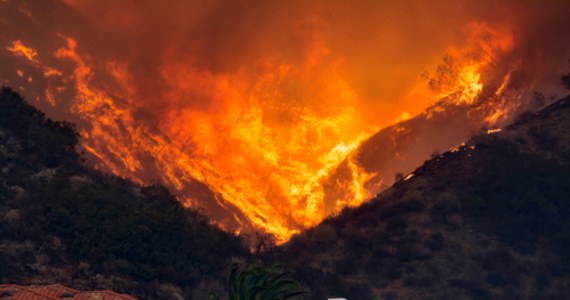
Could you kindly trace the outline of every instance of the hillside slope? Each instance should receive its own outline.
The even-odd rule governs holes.
[[[116,137],[122,137],[116,141],[134,139],[132,132],[126,129],[122,119],[116,115],[107,117],[109,122],[100,123],[104,113],[113,113],[129,108],[121,91],[125,84],[116,82],[111,75],[98,71],[92,66],[91,75],[98,74],[89,87],[96,89],[114,100],[113,109],[109,109],[108,104],[97,104],[91,120],[89,115],[81,115],[72,112],[73,103],[77,103],[77,89],[74,85],[77,79],[73,75],[76,65],[67,59],[58,58],[55,54],[57,50],[66,48],[66,37],[93,37],[97,35],[96,30],[86,19],[62,0],[45,0],[43,1],[0,1],[0,65],[0,83],[14,88],[21,92],[25,92],[25,96],[33,101],[34,106],[53,118],[66,120],[77,125],[77,130],[91,132],[94,127],[100,126],[103,132]],[[123,177],[146,183],[159,181],[165,184],[173,194],[181,198],[192,199],[195,207],[200,207],[204,214],[217,223],[223,223],[229,228],[240,228],[244,231],[254,232],[247,218],[240,209],[228,201],[205,183],[187,174],[177,174],[178,180],[182,181],[183,190],[178,190],[165,179],[161,161],[153,161],[152,152],[140,147],[128,146],[137,155],[129,160],[117,150],[119,145],[103,141],[97,155],[84,146],[93,148],[95,144],[89,144],[90,139],[84,139],[78,148],[84,149],[83,157],[92,164],[97,164],[103,172],[119,174]],[[9,50],[15,41],[20,41],[36,53],[35,62],[29,60],[19,52],[15,53]],[[80,43],[80,47],[87,52],[105,41],[86,43]],[[47,76],[44,68],[50,68],[62,72],[62,76]],[[142,168],[130,168],[133,158],[144,164]],[[144,134],[153,134],[153,129],[147,129]],[[146,143],[157,143],[150,138]],[[157,148],[165,144],[155,144]],[[69,76],[73,80],[63,79]]]
[[[158,186],[140,186],[126,180],[94,171],[86,167],[75,149],[79,139],[72,125],[64,122],[54,122],[29,105],[17,94],[5,87],[0,92],[0,283],[28,284],[47,284],[60,283],[79,289],[109,289],[147,299],[175,299],[188,298],[205,299],[210,291],[221,290],[219,282],[225,281],[225,269],[231,257],[246,257],[247,251],[240,239],[217,228],[198,212],[183,208],[165,188]]]
[[[566,97],[538,113],[523,115],[512,125],[500,132],[475,136],[466,143],[432,159],[371,201],[357,208],[346,209],[341,214],[294,238],[275,252],[270,258],[292,263],[297,276],[313,289],[312,299],[341,296],[351,299],[373,299],[378,296],[388,299],[479,299],[483,298],[536,299],[564,299],[570,292],[570,136],[570,97]]]

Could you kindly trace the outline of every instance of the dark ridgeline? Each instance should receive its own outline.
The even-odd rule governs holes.
[[[476,135],[463,146],[428,160],[407,180],[402,178],[375,199],[357,208],[351,208],[296,237],[275,252],[269,259],[290,262],[290,267],[295,269],[294,276],[312,288],[312,299],[322,299],[332,296],[343,296],[349,299],[373,299],[378,296],[387,299],[471,299],[479,298],[565,299],[570,291],[570,165],[570,97],[566,97],[537,113],[525,113],[512,125],[497,133]]]
[[[226,269],[231,257],[247,257],[247,251],[240,239],[219,229],[200,213],[183,208],[167,190],[159,185],[141,186],[124,179],[109,175],[87,168],[75,150],[79,137],[72,124],[49,120],[43,113],[26,103],[18,94],[7,88],[0,90],[0,283],[23,284],[47,284],[60,283],[79,289],[109,289],[147,299],[175,299],[174,295],[206,299],[210,291],[219,290],[218,283],[224,281]]]
[[[351,299],[415,299],[419,298],[454,299],[490,298],[564,298],[570,291],[570,201],[570,97],[565,98],[536,113],[523,114],[514,124],[497,133],[476,135],[464,145],[428,160],[410,176],[405,176],[371,202],[357,208],[351,208],[294,238],[283,246],[251,256],[239,238],[221,231],[198,212],[184,209],[167,190],[159,186],[141,186],[120,178],[89,169],[76,152],[78,136],[71,123],[51,121],[10,89],[4,88],[0,94],[0,271],[0,283],[37,284],[59,283],[82,289],[110,289],[147,299],[206,299],[211,291],[223,295],[227,266],[231,260],[279,262],[312,292],[308,299],[342,296]]]

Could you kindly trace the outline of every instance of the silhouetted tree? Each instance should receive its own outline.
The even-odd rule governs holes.
[[[570,73],[566,74],[561,77],[562,81],[562,83],[566,89],[570,89]]]
[[[403,173],[399,172],[397,173],[396,173],[394,177],[394,181],[397,182],[403,180],[404,176]]]
[[[566,73],[568,74],[563,75],[561,78],[563,86],[567,89],[570,89],[570,73]],[[570,65],[570,61],[569,59],[569,63]]]
[[[254,253],[257,254],[261,254],[259,253],[270,251],[274,249],[276,245],[276,240],[274,236],[270,234],[266,233],[255,232],[254,249]]]

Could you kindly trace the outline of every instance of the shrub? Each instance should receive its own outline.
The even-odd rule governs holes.
[[[313,229],[312,238],[315,242],[320,243],[327,243],[336,240],[337,236],[336,231],[331,225],[327,224],[322,224]]]
[[[442,249],[443,247],[444,240],[443,235],[439,232],[435,232],[437,233],[432,233],[426,242],[426,243],[430,250],[434,251],[438,251]]]
[[[351,275],[356,273],[357,266],[354,261],[352,257],[345,257],[335,261],[334,266],[334,270],[337,274],[342,276],[347,275]]]
[[[407,276],[407,277],[403,279],[403,286],[407,286],[428,287],[438,280],[434,277],[426,276],[427,275],[421,276],[411,275],[413,276]]]
[[[388,222],[386,226],[386,230],[389,232],[404,230],[407,226],[407,220],[401,216],[397,216],[388,221]]]
[[[563,85],[566,89],[570,89],[570,73],[566,74],[561,77],[561,79]]]

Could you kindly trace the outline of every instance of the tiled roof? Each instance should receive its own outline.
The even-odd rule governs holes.
[[[76,296],[73,300],[136,300],[136,298],[131,297],[127,295],[120,294],[110,291],[94,291],[90,292],[83,292]]]
[[[80,291],[58,284],[54,284],[56,285],[52,285],[32,286],[26,287],[27,289],[38,293],[44,295],[52,297],[58,299],[73,299],[76,295],[80,293]]]
[[[29,290],[24,287],[17,285],[0,285],[0,300],[52,300],[58,298],[54,298],[34,292]]]
[[[137,300],[136,298],[111,291],[106,290],[102,291],[91,291],[83,292],[58,284],[53,285],[33,286],[7,285],[0,285],[0,300],[58,300],[62,299],[77,300]]]

